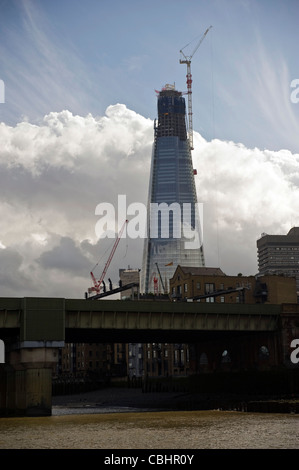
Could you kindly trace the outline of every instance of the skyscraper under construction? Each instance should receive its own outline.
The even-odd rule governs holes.
[[[141,277],[141,293],[155,293],[168,291],[168,281],[173,275],[177,265],[188,266],[204,266],[204,257],[196,192],[190,144],[187,132],[186,119],[186,104],[181,92],[177,91],[173,85],[166,85],[158,94],[158,124],[155,120],[154,129],[154,143],[153,147],[148,199],[148,213],[147,235],[145,239]]]

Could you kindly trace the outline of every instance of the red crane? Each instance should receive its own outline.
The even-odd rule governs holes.
[[[94,285],[95,286],[87,290],[90,292],[94,292],[94,291],[98,294],[99,294],[101,289],[101,285],[103,281],[114,254],[118,245],[119,242],[125,226],[128,221],[129,220],[126,220],[120,230],[117,238],[113,246],[112,250],[106,263],[103,271],[99,280],[97,281],[93,273],[94,272],[90,272]]]

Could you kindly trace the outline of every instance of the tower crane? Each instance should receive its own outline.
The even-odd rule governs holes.
[[[153,280],[154,286],[154,293],[155,295],[158,294],[158,277],[157,279],[156,274],[157,273],[153,272],[150,279],[149,284],[150,287]]]
[[[129,220],[125,220],[120,230],[117,238],[114,244],[108,259],[106,263],[103,271],[99,280],[96,280],[95,276],[94,276],[93,272],[89,272],[92,278],[94,286],[88,289],[89,292],[95,292],[99,294],[101,289],[101,285],[103,281],[114,254],[118,245],[119,242],[125,226],[128,221]]]
[[[190,56],[186,56],[183,51],[190,43],[189,43],[180,50],[180,52],[184,58],[180,60],[180,64],[187,64],[187,73],[186,77],[188,100],[188,127],[190,151],[194,149],[193,144],[193,129],[192,106],[192,84],[191,65],[191,61],[193,56],[201,44],[208,32],[212,27],[211,25],[205,32],[198,43]]]
[[[159,267],[157,262],[155,263],[157,268],[161,283],[163,289],[163,293],[165,293],[165,288],[162,277],[160,271]]]

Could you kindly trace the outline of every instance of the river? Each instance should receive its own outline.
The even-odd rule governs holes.
[[[0,419],[0,449],[176,449],[299,449],[299,414],[279,414],[255,413],[232,411],[142,411],[127,407],[110,407],[101,409],[90,407],[70,407],[54,406],[52,416],[48,417],[22,418],[9,417]]]

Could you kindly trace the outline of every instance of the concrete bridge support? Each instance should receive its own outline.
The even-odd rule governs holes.
[[[0,414],[3,416],[47,416],[51,415],[52,405],[52,381],[53,369],[58,359],[58,348],[43,346],[33,347],[22,347],[11,351],[6,354],[6,364],[1,364],[0,371]]]
[[[65,328],[65,299],[30,298],[18,299],[0,299],[0,313],[2,312],[4,330],[2,330],[5,347],[5,363],[0,365],[0,414],[4,415],[27,416],[46,416],[51,415],[52,403],[52,379],[53,369],[58,360],[58,349],[64,346]],[[13,335],[7,335],[7,327],[12,328]]]

